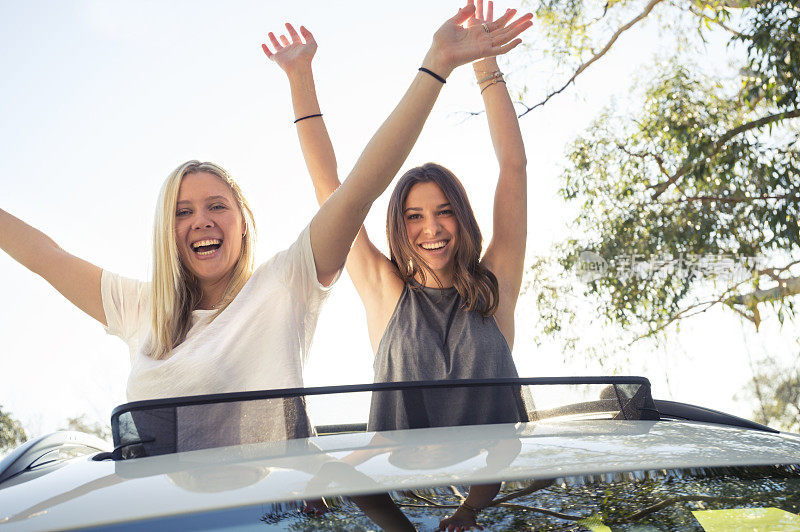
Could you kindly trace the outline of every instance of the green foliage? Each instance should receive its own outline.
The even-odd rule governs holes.
[[[793,363],[788,371],[781,365],[770,359],[761,362],[755,370],[753,377],[748,390],[750,395],[757,400],[758,405],[755,411],[755,421],[786,431],[800,432],[800,375],[799,358]]]
[[[745,27],[731,31],[731,43],[745,41],[747,52],[738,81],[715,79],[703,74],[693,60],[680,55],[658,67],[656,75],[631,91],[642,96],[631,100],[622,112],[608,108],[568,149],[568,164],[562,177],[561,196],[581,207],[573,226],[581,237],[559,245],[556,253],[563,269],[574,269],[581,251],[589,248],[610,262],[610,274],[590,282],[586,292],[597,304],[602,317],[633,332],[635,337],[655,334],[689,307],[718,303],[735,304],[735,298],[749,293],[790,270],[778,262],[800,252],[800,179],[797,122],[797,71],[800,66],[797,9],[786,2],[760,2],[740,19]],[[536,12],[549,40],[574,32],[587,36],[587,29],[614,10],[641,11],[644,2],[619,2],[607,4],[597,19],[598,4],[559,0],[541,2]],[[709,278],[691,264],[697,259],[718,256],[765,257],[774,261],[772,271],[760,270],[737,280]],[[557,332],[575,316],[543,293],[538,301],[545,333]],[[708,2],[688,8],[704,24],[730,24],[731,14],[722,2]],[[590,46],[573,38],[565,40],[565,48],[578,57],[589,47],[596,49],[612,33],[611,29],[592,38]],[[757,310],[750,305],[737,310],[758,324]],[[780,299],[777,310],[782,313],[788,302]],[[640,259],[646,264],[631,268]]]
[[[757,120],[734,96],[726,94],[722,86],[680,65],[672,65],[646,89],[643,108],[633,116],[609,112],[600,117],[571,147],[560,194],[569,201],[579,202],[581,209],[574,225],[587,237],[571,242],[560,256],[566,270],[574,266],[582,249],[590,249],[607,259],[634,257],[663,264],[664,269],[627,277],[622,269],[591,283],[590,292],[604,295],[603,315],[625,327],[644,324],[651,333],[681,309],[692,288],[702,280],[697,268],[686,263],[693,258],[724,255],[750,256],[797,252],[800,245],[797,221],[800,214],[800,194],[795,184],[800,182],[796,136],[781,144],[773,137],[765,137],[752,123]],[[752,290],[752,283],[721,287],[731,296]],[[666,257],[680,260],[682,268],[668,267]],[[735,137],[730,132],[751,127]]]
[[[10,413],[3,410],[0,405],[0,453],[9,450],[25,442],[28,438],[20,422],[13,418]]]
[[[800,13],[796,3],[772,0],[759,3],[753,7],[754,13],[750,16],[749,31],[736,38],[748,45],[748,72],[747,96],[749,101],[756,102],[763,100],[780,108],[793,109],[799,107],[798,91],[800,80]]]
[[[638,4],[631,0],[602,1],[590,0],[542,0],[535,8],[535,16],[547,41],[553,46],[548,47],[555,60],[569,63],[592,51],[596,38],[607,27],[620,21],[628,6]]]
[[[796,2],[719,0],[587,2],[568,0],[541,0],[535,12],[548,50],[558,66],[572,68],[539,105],[525,104],[529,111],[545,103],[624,40],[616,38],[643,20],[656,21],[675,48],[672,59],[659,59],[649,76],[644,72],[633,84],[624,103],[608,108],[570,145],[559,193],[579,211],[572,224],[574,237],[558,244],[554,251],[560,271],[536,262],[528,273],[539,311],[539,338],[559,338],[566,349],[575,348],[578,334],[570,333],[588,312],[574,303],[581,299],[595,323],[615,326],[626,344],[641,337],[662,338],[669,326],[715,306],[727,308],[758,325],[766,307],[782,321],[793,314],[792,299],[798,292],[800,273],[800,99],[800,14]],[[768,418],[794,402],[799,385],[796,376],[771,380],[761,405]],[[724,75],[703,67],[705,41],[726,34],[734,64]],[[582,283],[557,281],[582,266],[580,259],[586,249],[605,259],[607,271]],[[736,276],[702,268],[712,259],[718,264],[743,266]]]

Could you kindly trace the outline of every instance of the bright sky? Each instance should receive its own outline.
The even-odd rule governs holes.
[[[151,226],[158,187],[171,170],[186,159],[211,160],[230,170],[255,208],[259,263],[290,244],[312,217],[317,207],[295,135],[287,83],[282,72],[265,58],[260,48],[269,30],[281,30],[285,20],[308,26],[321,45],[314,62],[321,103],[343,177],[414,76],[435,29],[459,7],[456,2],[409,0],[400,4],[361,0],[286,2],[260,1],[99,1],[0,3],[0,115],[0,180],[0,206],[50,235],[65,249],[108,270],[139,279],[149,279]],[[0,402],[34,434],[55,430],[68,417],[80,414],[107,424],[112,407],[124,402],[128,363],[127,347],[57,294],[48,284],[0,253],[0,277],[7,302],[0,309]],[[567,233],[564,204],[554,193],[567,142],[584,127],[613,94],[625,94],[630,79],[660,48],[654,31],[641,31],[624,37],[610,56],[587,72],[578,85],[521,121],[528,154],[530,183],[529,257],[548,253],[549,243]],[[789,339],[777,335],[745,335],[737,319],[712,314],[684,330],[663,352],[633,352],[622,373],[640,373],[652,379],[656,396],[692,402],[749,416],[749,408],[731,400],[748,378],[747,356],[789,348]],[[481,102],[469,68],[453,73],[404,169],[432,160],[449,167],[465,182],[487,242],[491,235],[491,202],[497,169],[484,117],[466,118],[462,111],[481,109]],[[321,316],[305,377],[307,386],[371,382],[372,362],[362,305],[346,274],[339,282]],[[532,301],[521,298],[514,355],[522,376],[606,373],[596,364],[574,357],[566,360],[554,347],[536,348],[531,341]],[[552,76],[539,80],[536,69],[524,70],[503,63],[511,88],[527,83],[537,95]],[[374,241],[383,246],[386,195],[377,202],[366,222]],[[510,60],[519,62],[527,52],[519,47]],[[528,32],[528,42],[536,44],[536,33]],[[715,375],[715,389],[708,384],[708,375]]]

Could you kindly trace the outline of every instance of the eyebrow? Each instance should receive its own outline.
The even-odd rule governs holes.
[[[230,200],[226,197],[222,195],[213,195],[215,196],[210,196],[206,198],[205,197],[205,201],[216,201],[221,200],[228,201]],[[182,201],[177,201],[176,205],[189,204],[191,204],[191,202],[187,200],[180,200]]]
[[[408,207],[403,211],[404,213],[410,211],[422,211],[423,209],[419,207]],[[435,208],[439,209],[450,206],[452,205],[448,202],[436,206],[438,207]]]

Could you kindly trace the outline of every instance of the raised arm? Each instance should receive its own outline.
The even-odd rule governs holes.
[[[272,32],[268,35],[275,53],[266,44],[262,45],[265,54],[285,72],[289,81],[296,128],[305,162],[311,177],[318,203],[322,205],[340,185],[335,154],[322,114],[318,100],[313,76],[312,63],[317,47],[314,37],[305,27],[301,26],[299,34],[292,25],[287,22],[286,27],[289,37],[282,35],[276,37]],[[369,240],[366,231],[362,225],[348,255],[346,264],[349,275],[364,302],[368,305],[374,300],[379,300],[382,294],[381,288],[386,282],[386,274],[392,272],[393,265]]]
[[[401,101],[369,142],[345,181],[326,201],[311,222],[311,242],[319,280],[324,284],[330,283],[344,263],[351,245],[373,202],[387,187],[412,148],[443,84],[428,73],[418,72]],[[480,58],[505,53],[522,41],[516,37],[531,25],[529,14],[508,25],[515,12],[510,11],[488,26],[488,32],[479,27],[465,28],[460,27],[474,12],[474,6],[467,5],[436,32],[430,49],[422,63],[423,67],[445,79],[455,67]]]
[[[499,166],[499,176],[494,200],[493,221],[493,236],[484,256],[484,264],[497,276],[501,293],[501,306],[498,312],[498,319],[502,319],[502,313],[512,315],[521,286],[522,280],[527,233],[527,189],[526,156],[517,116],[495,57],[491,57],[473,64],[474,69],[484,102],[491,137]],[[476,15],[467,24],[479,26],[492,20],[493,5],[489,0],[485,18],[483,16],[483,0],[478,0]]]
[[[102,269],[68,253],[62,249],[48,236],[0,208],[0,248],[25,267],[42,277],[78,308],[105,325],[106,321],[101,298],[100,283]]]
[[[290,38],[282,35],[278,39],[272,31],[267,35],[276,52],[271,51],[268,45],[262,45],[265,54],[285,72],[289,81],[297,131],[304,159],[312,179],[318,201],[320,206],[340,185],[335,154],[318,102],[312,68],[312,60],[317,49],[317,44],[311,32],[301,25],[299,34],[291,24],[287,23],[286,28]]]

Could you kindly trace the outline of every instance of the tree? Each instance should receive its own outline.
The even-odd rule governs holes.
[[[800,114],[800,13],[794,1],[626,0],[599,2],[576,0],[543,0],[535,7],[551,58],[568,71],[564,82],[549,90],[538,103],[523,103],[522,116],[552,100],[613,48],[621,34],[654,17],[663,30],[673,34],[675,55],[659,64],[650,77],[634,86],[626,105],[610,106],[570,145],[567,165],[561,178],[560,194],[578,210],[574,223],[579,235],[555,246],[560,270],[547,273],[544,261],[531,267],[531,284],[538,290],[539,329],[543,336],[560,336],[568,348],[576,345],[568,327],[580,314],[569,299],[577,290],[558,280],[566,272],[582,273],[587,282],[583,294],[592,302],[595,319],[621,327],[630,342],[645,338],[658,340],[680,321],[718,307],[736,313],[758,330],[764,310],[774,312],[781,323],[794,316],[794,301],[800,290],[800,160],[798,127]],[[702,43],[723,31],[739,64],[725,76],[700,68]],[[754,393],[763,414],[771,406],[796,404],[800,384],[796,377],[781,380],[781,386],[759,386],[764,393]],[[779,422],[796,427],[799,412],[788,409],[790,418]]]
[[[85,418],[85,414],[82,414],[76,417],[71,417],[67,419],[67,425],[59,430],[68,430],[81,432],[95,435],[102,439],[107,440],[111,440],[111,429],[107,426],[102,426],[99,422],[89,423]]]
[[[0,404],[0,452],[4,452],[13,448],[28,440],[27,436],[20,422],[10,416],[11,414],[3,410]]]
[[[754,419],[758,422],[770,425],[776,425],[784,430],[796,432],[800,431],[800,366],[797,365],[800,360],[795,360],[792,368],[787,369],[778,364],[774,360],[769,359],[759,362],[758,368],[754,368],[754,374],[748,390],[751,396],[757,398],[758,406],[755,412]]]

